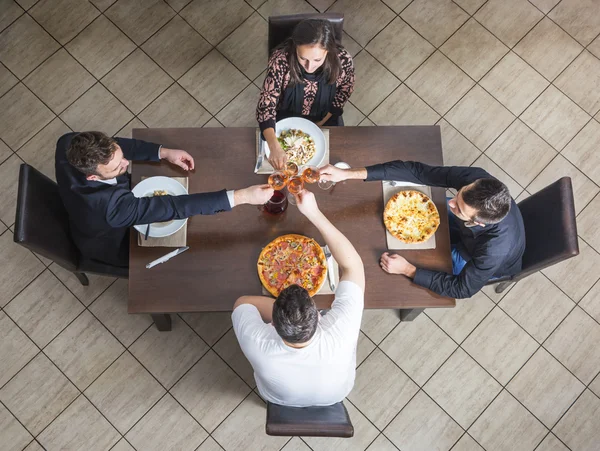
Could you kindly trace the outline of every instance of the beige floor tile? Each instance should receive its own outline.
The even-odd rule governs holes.
[[[353,390],[347,398],[382,431],[396,415],[410,400],[420,388],[413,382],[384,354],[379,350],[375,350],[364,362],[357,371],[355,384]]]
[[[92,3],[98,8],[102,11],[104,11],[118,0],[88,0]],[[34,0],[25,0],[28,1],[36,1]]]
[[[43,348],[73,320],[81,313],[84,307],[60,282],[49,270],[45,271],[7,305],[3,309],[39,347]]]
[[[217,45],[221,41],[233,31],[253,13],[253,9],[246,3],[242,0],[224,0],[217,3],[207,0],[194,0],[180,12],[181,16],[207,40],[213,45]]]
[[[280,450],[283,451],[310,451],[310,448],[298,437],[294,437]],[[215,451],[217,451],[217,448],[215,448]],[[218,448],[218,451],[220,451],[220,448]],[[202,451],[204,450],[200,450],[198,451]]]
[[[219,121],[214,118],[211,119],[211,120],[206,123],[203,127],[219,127],[224,128],[224,127]]]
[[[45,349],[45,353],[80,390],[84,390],[107,368],[114,362],[125,349],[91,313],[85,311],[51,342]]]
[[[128,110],[103,86],[99,82],[88,91],[60,115],[61,119],[73,130],[77,131],[94,130],[100,130],[111,136],[120,129],[133,118],[133,114]]]
[[[569,408],[578,396],[585,390],[585,386],[544,349],[540,348],[511,381],[507,386],[507,390],[515,396],[530,411],[549,428],[552,428],[559,419]]]
[[[148,127],[136,117],[122,128],[122,129],[115,134],[115,136],[123,137],[128,138],[132,138],[133,129],[139,129],[139,128],[143,129]]]
[[[315,9],[311,4],[304,0],[268,0],[263,3],[257,11],[264,18],[268,20],[269,16],[288,15],[306,13],[316,13]]]
[[[38,353],[38,349],[35,345],[17,326],[4,312],[0,312],[0,360],[3,364],[0,368],[0,388],[16,374]],[[0,427],[0,431],[2,431],[3,427]]]
[[[250,389],[213,351],[209,351],[173,388],[169,391],[183,406],[207,431],[212,432],[236,407],[249,393]]]
[[[592,381],[600,369],[600,350],[597,345],[600,338],[600,325],[596,322],[577,306],[546,341],[544,347],[586,385]]]
[[[591,115],[596,114],[600,108],[600,60],[589,52],[584,50],[557,79],[554,84],[580,106]]]
[[[438,326],[425,315],[419,315],[413,322],[401,322],[384,341],[380,344],[380,348],[393,360],[416,382],[420,385],[424,384],[451,354],[457,346]]]
[[[169,87],[174,81],[143,52],[138,49],[129,56],[102,79],[102,83],[122,102],[132,111],[137,114],[141,111]]]
[[[24,14],[0,34],[0,61],[18,77],[23,78],[30,72],[59,48],[59,44],[38,24],[28,15]]]
[[[492,403],[469,430],[469,434],[473,436],[485,449],[492,449],[500,451],[512,451],[518,449],[522,451],[534,450],[548,432],[545,427],[507,392],[503,391]]]
[[[167,394],[127,433],[126,438],[137,449],[150,451],[185,450],[194,450],[209,436],[206,432],[175,400],[171,395]]]
[[[370,114],[394,89],[400,85],[400,81],[381,64],[377,61],[366,51],[363,51],[354,58],[355,74],[357,80],[377,80],[377,82],[367,83],[358,83],[352,96],[352,102],[365,114]]]
[[[0,405],[0,440],[3,444],[4,451],[21,451],[29,443],[34,439],[29,433],[15,418],[3,405]]]
[[[131,38],[137,45],[141,45],[145,41],[172,18],[175,13],[166,3],[161,0],[119,0],[110,7],[104,14]]]
[[[540,343],[544,341],[573,308],[575,304],[547,278],[539,272],[531,275],[525,280],[517,284],[498,305]]]
[[[579,244],[580,254],[577,256],[547,268],[541,271],[549,278],[570,297],[576,302],[579,302],[600,277],[600,255],[593,249],[583,241],[579,239]]]
[[[397,451],[397,448],[382,434],[380,434],[367,449],[367,451]]]
[[[444,114],[462,97],[471,89],[474,83],[469,77],[446,57],[441,52],[437,51],[406,80],[406,84],[418,95],[439,113]]]
[[[24,83],[48,106],[56,113],[58,114],[79,97],[95,83],[95,79],[72,57],[63,49],[61,49],[53,55],[24,79]]]
[[[440,126],[442,138],[442,146],[444,165],[449,166],[469,166],[482,154],[477,148],[444,119],[441,119],[438,123]]]
[[[590,383],[588,388],[598,395],[600,392],[600,374],[591,382],[593,383]]]
[[[179,85],[175,83],[170,87],[139,114],[139,118],[147,125],[152,128],[202,127],[212,116],[189,94]]]
[[[521,115],[521,119],[558,151],[561,151],[565,146],[584,126],[589,120],[589,116],[572,101],[552,85],[547,90],[542,93],[525,112]]]
[[[223,449],[212,437],[208,437],[196,451],[223,451]]]
[[[458,130],[481,150],[485,150],[510,124],[514,119],[513,115],[497,101],[480,87],[476,85],[472,90],[461,99],[446,115],[446,120]]]
[[[82,394],[38,437],[39,442],[47,449],[83,449],[91,451],[99,451],[111,448],[121,437],[118,432]]]
[[[7,27],[24,13],[24,11],[15,1],[11,0],[4,0],[3,3],[3,7],[0,13],[0,31],[4,30]]]
[[[360,412],[349,402],[345,401],[344,403],[354,427],[354,434],[353,438],[331,438],[309,437],[303,438],[313,451],[329,451],[333,449],[337,451],[345,451],[364,450],[377,436],[379,431],[372,425],[364,415]]]
[[[460,437],[464,431],[453,420],[421,390],[390,424],[384,431],[385,435],[401,450],[449,450]]]
[[[37,169],[45,175],[55,181],[55,166],[54,157],[56,149],[55,144],[59,137],[67,133],[71,132],[70,128],[63,123],[59,118],[55,118],[20,149],[18,154],[24,161]]]
[[[438,47],[445,41],[468,19],[468,15],[464,11],[451,1],[427,0],[417,0],[413,2],[402,12],[401,17],[407,22],[419,33],[435,46]]]
[[[141,48],[164,70],[175,79],[179,78],[189,69],[210,51],[212,46],[179,16],[175,16],[172,20],[151,37]]]
[[[398,88],[377,107],[370,115],[370,119],[378,125],[434,125],[440,118],[439,114],[437,113],[405,85],[403,85]]]
[[[3,194],[3,199],[1,204],[0,202],[0,218],[5,224],[10,225],[14,224],[16,211],[18,186],[19,172],[20,165],[24,162],[16,155],[14,154],[0,165],[0,190]]]
[[[365,117],[351,102],[347,102],[344,107],[344,111],[343,115],[344,125],[347,126],[357,126]]]
[[[260,94],[260,90],[255,85],[251,83],[236,97],[219,112],[215,117],[226,127],[256,127],[257,123],[255,111],[257,106]]]
[[[587,312],[591,316],[597,321],[600,322],[600,283],[596,283],[592,289],[586,294],[584,298],[580,301],[579,306]],[[600,378],[597,378],[599,383],[600,383]]]
[[[264,43],[268,41],[268,28],[266,20],[261,17],[258,13],[254,13],[231,34],[221,42],[218,46],[219,51],[240,70],[251,79],[253,79],[260,75],[267,65],[268,57],[268,50],[266,45],[257,45],[257,43]]]
[[[356,360],[357,367],[361,365],[361,364],[371,353],[376,347],[376,346],[364,333],[360,332],[358,341],[357,345]]]
[[[112,449],[111,447],[111,451],[137,451],[125,440],[127,439],[122,438]]]
[[[452,451],[484,451],[482,447],[469,435],[466,432],[452,449]]]
[[[74,39],[66,45],[66,49],[88,70],[97,78],[101,78],[135,49],[135,45],[129,38],[104,16],[101,16],[86,28]]]
[[[546,14],[561,0],[530,0],[533,5],[534,5],[544,13]]]
[[[52,264],[49,269],[64,283],[67,287],[84,305],[88,306],[113,283],[116,279],[112,277],[103,276],[92,274],[87,274],[89,281],[89,285],[84,287],[74,275],[57,264]]]
[[[494,177],[498,178],[502,182],[508,187],[510,193],[513,198],[517,198],[521,194],[522,188],[516,181],[505,172],[488,157],[484,154],[471,165],[474,167],[481,167]]]
[[[215,49],[201,60],[180,79],[179,83],[203,105],[211,114],[215,114],[220,110],[244,89],[249,83],[248,79],[228,61]]]
[[[510,318],[498,308],[495,308],[465,341],[462,345],[463,349],[467,352],[495,378],[502,384],[506,384],[534,352],[538,348],[538,344]]]
[[[352,57],[354,57],[364,48],[359,44],[351,37],[344,31],[342,33],[342,37],[343,47],[349,52]]]
[[[546,437],[536,449],[536,451],[568,451],[568,448],[558,439],[550,432]]]
[[[106,418],[123,434],[128,430],[161,398],[165,391],[156,380],[126,351],[85,391],[85,395]]]
[[[128,350],[168,389],[188,370],[195,364],[208,349],[206,345],[181,318],[173,314],[172,321],[173,330],[168,334],[161,333],[156,327],[150,327]]]
[[[256,385],[254,378],[254,370],[246,358],[241,349],[233,329],[230,329],[213,347],[213,349],[247,384],[254,388]]]
[[[0,138],[9,146],[14,150],[17,150],[55,117],[51,110],[48,108],[38,99],[20,82],[0,99]]]
[[[0,96],[4,95],[7,92],[15,85],[18,83],[18,80],[4,65],[0,64]]]
[[[453,0],[453,1],[470,14],[475,14],[478,9],[483,5],[485,4],[487,0]]]
[[[439,49],[445,54],[464,71],[475,80],[480,80],[509,50],[506,46],[478,23],[472,18]]]
[[[509,126],[509,127],[487,150],[485,154],[490,158],[522,186],[526,186],[556,157],[557,152],[522,122],[518,119]]]
[[[519,115],[545,90],[549,83],[537,72],[529,65],[513,52],[510,52],[482,79],[480,84],[514,114]]]
[[[32,7],[38,0],[16,0],[16,1],[22,8],[26,10]]]
[[[362,318],[361,329],[374,343],[379,344],[400,321],[399,315],[399,311],[395,309],[369,309],[364,310]]]
[[[0,269],[0,286],[3,288],[0,291],[0,306],[3,307],[16,295],[44,270],[44,266],[30,251],[19,245],[13,242],[13,237],[11,232],[5,232],[0,237]]]
[[[435,49],[431,44],[412,29],[400,17],[396,18],[369,43],[366,48],[369,52],[389,70],[402,80],[406,79],[420,64],[428,58]]]
[[[34,7],[29,10],[29,14],[53,36],[57,40],[63,45],[72,39],[100,14],[98,10],[88,2],[83,2],[76,0],[40,0]]]
[[[600,191],[598,187],[581,172],[561,155],[558,155],[526,189],[531,193],[535,193],[561,178],[567,176],[571,178],[573,188],[575,204],[575,210],[577,215],[593,198]]]
[[[232,326],[231,313],[227,312],[208,312],[206,313],[188,313],[180,314],[181,318],[191,327],[196,331],[209,346],[213,346]]]
[[[362,46],[366,46],[369,41],[387,25],[394,19],[395,13],[381,1],[377,0],[337,0],[328,10],[328,12],[344,13],[344,28],[347,33]]]
[[[456,341],[460,343],[469,335],[494,306],[493,302],[486,296],[483,293],[479,292],[469,299],[457,300],[456,307],[444,309],[443,308],[427,309],[426,314],[448,334]]]
[[[477,13],[474,17],[491,32],[508,46],[512,47],[524,36],[530,31],[533,27],[544,15],[539,10],[526,0],[489,0]]]
[[[359,125],[360,126],[376,126],[369,118],[365,118]]]
[[[501,385],[492,378],[488,373],[460,348],[442,365],[442,366],[427,383],[422,389],[457,422],[466,429],[471,425],[502,389]]]
[[[37,435],[78,396],[79,392],[41,352],[22,369],[20,373],[4,386],[0,391],[0,400],[31,433]]]
[[[598,13],[598,3],[594,0],[564,0],[555,8],[550,12],[549,17],[564,29],[584,46],[588,45],[600,32],[600,16]]]
[[[44,451],[44,448],[41,447],[38,442],[34,440],[22,451]],[[114,448],[113,449],[114,451],[118,451]]]
[[[600,153],[596,151],[600,146],[600,124],[596,120],[592,120],[583,128],[563,150],[561,154],[565,157],[595,182],[600,185]]]
[[[119,279],[88,308],[125,346],[129,346],[153,323],[149,315],[129,315],[127,312],[128,284],[127,280]]]
[[[600,441],[600,399],[587,389],[580,398],[575,403],[554,429],[554,433],[567,445],[572,449],[591,451],[595,449]]]
[[[514,51],[530,64],[548,80],[552,80],[558,76],[575,58],[582,50],[581,46],[558,26],[548,18],[544,18],[515,46]]]
[[[588,50],[595,55],[600,58],[600,36],[599,36],[587,47],[587,51]]]

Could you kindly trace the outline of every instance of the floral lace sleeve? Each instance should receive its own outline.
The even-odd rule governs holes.
[[[354,83],[355,79],[354,74],[354,67],[352,58],[348,52],[344,49],[342,49],[339,54],[342,70],[340,75],[336,81],[336,92],[330,112],[334,115],[341,116],[343,112],[343,107],[351,95],[354,89]]]
[[[289,67],[286,54],[284,50],[277,50],[272,55],[269,60],[267,72],[257,106],[256,115],[261,132],[268,128],[275,128],[276,120],[276,109],[281,93],[287,84],[286,82],[289,77]]]

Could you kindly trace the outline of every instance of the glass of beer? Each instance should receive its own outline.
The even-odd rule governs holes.
[[[288,204],[288,200],[286,196],[282,191],[278,190],[279,191],[275,191],[273,195],[265,205],[264,203],[264,211],[271,214],[275,215],[283,213],[287,208]]]
[[[274,190],[278,191],[284,189],[288,181],[288,177],[285,173],[280,171],[276,171],[271,174],[268,179],[268,183]]]
[[[286,163],[286,167],[284,171],[285,173],[288,177],[292,177],[297,175],[299,171],[299,167],[298,166],[295,162],[289,161]]]
[[[320,177],[320,173],[319,169],[315,166],[306,166],[303,171],[302,174],[302,178],[304,182],[312,184],[312,183],[316,183],[319,181]]]
[[[304,188],[304,182],[302,177],[295,176],[289,179],[287,187],[289,192],[288,200],[292,205],[296,205],[296,201],[293,195],[300,193]]]

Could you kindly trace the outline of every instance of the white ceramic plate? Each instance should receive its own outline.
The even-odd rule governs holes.
[[[142,181],[135,186],[132,191],[135,197],[152,197],[155,190],[163,190],[167,191],[169,195],[175,196],[188,194],[187,189],[180,183],[172,178],[161,176],[150,177]],[[159,223],[151,223],[149,236],[157,238],[164,237],[174,234],[183,227],[187,220],[187,219],[180,219]],[[134,228],[142,234],[145,234],[148,225],[135,225]]]
[[[305,164],[308,165],[321,166],[324,160],[326,151],[326,142],[325,137],[321,129],[314,123],[306,119],[298,117],[291,117],[280,120],[276,124],[275,131],[277,138],[283,130],[298,129],[306,133],[312,137],[315,143],[315,155]],[[265,141],[265,154],[268,158],[270,154],[270,151],[267,143]]]

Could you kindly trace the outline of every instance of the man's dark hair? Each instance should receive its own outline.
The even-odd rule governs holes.
[[[485,224],[494,224],[500,222],[509,213],[511,206],[511,197],[507,186],[499,180],[492,178],[483,178],[475,181],[470,188],[462,191],[462,197],[464,202],[469,206],[479,211],[472,219],[473,221]]]
[[[98,175],[97,168],[99,164],[105,165],[111,160],[116,149],[116,140],[101,132],[93,131],[79,133],[74,136],[66,153],[67,160],[70,164],[83,173],[87,175]]]
[[[313,300],[308,293],[306,289],[294,284],[283,290],[279,295],[273,305],[272,322],[277,332],[282,339],[289,343],[303,343],[309,341],[315,334],[317,327],[319,314]]]

